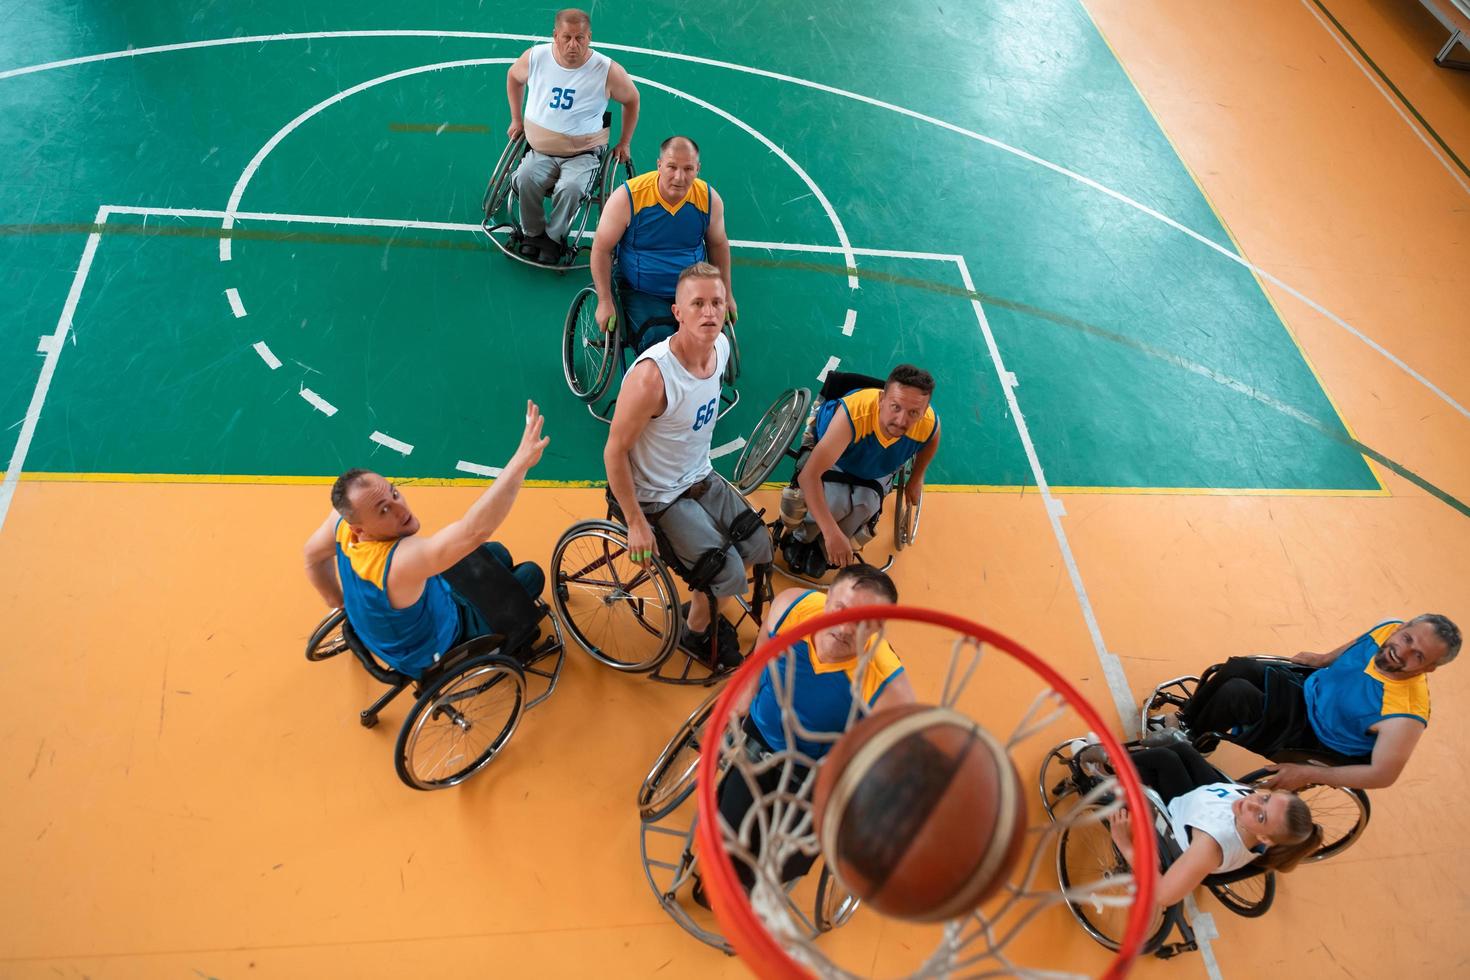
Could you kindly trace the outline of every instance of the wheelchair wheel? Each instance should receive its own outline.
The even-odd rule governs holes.
[[[733,388],[738,380],[741,368],[741,364],[734,320],[727,319],[722,328],[722,332],[727,339],[730,347],[730,353],[722,379],[724,385]]]
[[[639,790],[638,799],[640,819],[646,822],[657,822],[679,807],[689,796],[696,786],[695,771],[700,754],[702,731],[718,694],[718,689],[701,703],[683,723],[659,756]]]
[[[413,789],[432,790],[455,786],[488,764],[508,742],[518,724],[524,701],[526,681],[518,663],[508,657],[493,654],[475,658],[425,686],[408,714],[395,747],[395,766],[402,781]]]
[[[805,423],[812,399],[810,389],[794,388],[784,391],[762,416],[742,450],[735,467],[732,482],[742,495],[747,495],[757,488],[769,478],[786,455],[794,438]]]
[[[307,642],[305,656],[308,661],[316,662],[328,659],[346,650],[348,646],[342,631],[342,626],[345,621],[345,611],[337,608],[327,615],[316,628]]]
[[[1057,874],[1069,911],[1088,934],[1098,943],[1111,950],[1117,950],[1126,931],[1131,903],[1107,904],[1103,899],[1117,899],[1131,894],[1132,871],[1113,843],[1108,826],[1093,814],[1082,812],[1059,834],[1057,854]],[[1155,909],[1147,932],[1150,937],[1143,947],[1144,953],[1153,950],[1163,941],[1172,924],[1162,909]],[[1115,886],[1109,884],[1115,880],[1121,883]]]
[[[1216,883],[1206,879],[1206,886],[1225,908],[1238,915],[1248,918],[1260,917],[1268,911],[1274,899],[1276,886],[1275,872],[1265,871],[1235,881]]]
[[[851,894],[836,878],[824,860],[816,891],[813,923],[819,933],[830,931],[843,925],[851,918],[860,904],[860,900]]]
[[[585,402],[595,402],[608,386],[612,376],[617,332],[615,322],[605,333],[597,324],[595,314],[598,296],[594,287],[588,286],[578,292],[568,312],[563,334],[562,357],[565,378],[574,395]]]
[[[1371,815],[1371,805],[1367,794],[1361,790],[1321,785],[1312,785],[1299,790],[1298,794],[1309,806],[1314,822],[1322,828],[1323,840],[1319,848],[1304,859],[1309,862],[1322,861],[1339,854],[1355,843],[1365,830]],[[1241,778],[1240,783],[1251,784],[1263,781],[1272,774],[1270,769],[1263,768],[1252,772]]]
[[[901,551],[916,540],[922,509],[922,493],[918,505],[909,505],[906,494],[906,488],[912,475],[913,463],[911,459],[905,465],[894,485],[895,503],[894,538],[895,550]]]
[[[626,528],[611,521],[583,521],[570,528],[558,542],[552,557],[553,598],[557,614],[586,653],[605,665],[624,672],[645,672],[657,668],[676,648],[680,631],[678,594],[668,569],[657,557],[647,570],[629,559]]]
[[[514,173],[526,150],[527,145],[524,135],[508,143],[501,154],[482,199],[482,209],[487,227],[498,223],[496,217],[505,205],[510,195]]]

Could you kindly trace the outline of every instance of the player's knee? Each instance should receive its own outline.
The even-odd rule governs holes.
[[[710,590],[718,599],[745,594],[747,584],[746,567],[740,553],[732,547],[726,549],[724,562],[720,570],[710,583]]]

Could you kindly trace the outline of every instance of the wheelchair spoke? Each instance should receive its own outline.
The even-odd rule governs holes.
[[[663,568],[643,568],[630,560],[625,539],[611,531],[600,528],[565,540],[558,548],[555,571],[557,594],[565,620],[580,644],[596,658],[619,669],[638,670],[652,668],[667,652],[669,634],[676,628],[676,596]]]

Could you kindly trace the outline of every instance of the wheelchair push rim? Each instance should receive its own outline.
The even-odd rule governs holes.
[[[655,761],[639,789],[638,800],[640,819],[646,822],[658,822],[681,805],[693,791],[696,783],[696,771],[703,728],[718,694],[718,690],[704,700],[686,719]]]
[[[526,681],[518,663],[500,655],[479,656],[428,685],[416,701],[400,732],[394,758],[400,778],[411,788],[426,790],[442,789],[459,784],[491,762],[513,735],[523,711]]]
[[[789,452],[793,439],[805,424],[812,400],[811,390],[804,388],[791,388],[782,393],[760,418],[738,457],[731,481],[743,496],[762,486]]]
[[[307,661],[318,662],[331,658],[348,649],[348,644],[343,632],[343,624],[346,618],[344,609],[338,608],[331,611],[317,626],[307,641],[305,653]]]
[[[1256,918],[1265,914],[1273,904],[1276,887],[1276,874],[1270,870],[1229,882],[1212,882],[1207,879],[1205,884],[1208,889],[1223,906],[1234,914],[1247,918]]]
[[[558,542],[552,558],[553,596],[557,616],[582,648],[598,662],[623,672],[640,673],[654,670],[672,654],[679,638],[678,595],[667,567],[656,558],[647,569],[636,564],[629,558],[626,529],[612,521],[582,521],[567,530]],[[636,650],[629,645],[635,641],[642,641]]]
[[[909,460],[905,464],[894,484],[893,491],[895,496],[894,543],[895,550],[900,551],[915,542],[918,533],[923,504],[922,492],[919,501],[915,506],[908,502],[906,492],[909,481],[912,477],[913,461]]]
[[[1323,831],[1322,843],[1318,849],[1305,857],[1304,862],[1323,861],[1342,853],[1356,842],[1365,830],[1371,816],[1371,804],[1366,793],[1360,790],[1317,784],[1302,787],[1297,793],[1311,810],[1313,820]],[[1242,777],[1240,782],[1246,784],[1262,782],[1273,774],[1273,768],[1261,768]]]
[[[496,221],[497,215],[507,202],[515,169],[527,149],[526,137],[522,136],[507,143],[501,154],[482,198],[483,228],[488,232],[493,228],[505,226],[506,222]]]
[[[596,321],[597,294],[594,287],[588,285],[578,292],[568,312],[564,328],[562,351],[562,362],[565,380],[574,395],[586,403],[594,402],[602,395],[611,380],[618,330],[617,320],[610,322],[608,331],[601,330]]]

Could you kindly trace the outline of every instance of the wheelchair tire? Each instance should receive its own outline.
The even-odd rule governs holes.
[[[606,333],[598,327],[595,315],[597,296],[595,287],[587,286],[578,292],[568,312],[564,328],[562,358],[565,379],[574,395],[585,402],[594,402],[604,393],[611,379],[615,357],[618,331],[615,324]]]
[[[662,751],[639,789],[638,800],[640,819],[647,823],[658,822],[675,810],[689,797],[696,785],[695,770],[701,752],[700,735],[720,691],[716,690],[691,713]]]
[[[726,367],[722,377],[722,382],[725,386],[733,388],[736,384],[740,375],[741,363],[736,332],[735,323],[727,318],[721,330],[729,342],[730,352]]]
[[[493,654],[473,658],[424,687],[406,718],[395,745],[395,767],[402,782],[417,790],[435,790],[457,785],[490,763],[514,734],[525,705],[526,680],[520,664],[508,656]]]
[[[345,611],[339,608],[328,614],[314,630],[306,645],[305,656],[308,661],[317,662],[332,658],[349,648],[342,631],[342,625],[345,621]]]
[[[755,426],[737,461],[731,481],[742,495],[747,495],[767,481],[787,454],[795,437],[806,422],[813,397],[808,388],[791,388],[782,393],[765,412]]]
[[[813,913],[813,924],[818,933],[828,932],[845,924],[856,911],[861,901],[849,892],[838,880],[824,860],[817,887]]]
[[[487,225],[493,226],[505,222],[496,222],[496,217],[509,199],[514,173],[527,148],[526,140],[523,136],[507,143],[498,161],[482,198],[482,209]]]
[[[906,488],[912,474],[913,463],[911,459],[905,464],[893,486],[895,496],[894,547],[897,552],[914,543],[918,532],[923,502],[922,493],[918,505],[910,505],[906,496]]]
[[[1273,904],[1276,887],[1276,874],[1271,871],[1264,871],[1235,881],[1216,883],[1206,879],[1205,885],[1224,907],[1235,914],[1247,918],[1256,918],[1265,914]]]
[[[1367,795],[1363,790],[1320,785],[1303,787],[1297,794],[1307,803],[1312,812],[1313,820],[1323,829],[1323,840],[1318,849],[1302,860],[1308,862],[1322,861],[1342,853],[1360,838],[1371,817],[1371,804]],[[1271,769],[1261,768],[1239,779],[1242,784],[1253,784],[1263,781],[1273,773]]]
[[[567,530],[556,545],[551,562],[551,586],[556,613],[576,641],[596,661],[623,672],[640,673],[655,670],[674,652],[680,635],[679,596],[667,565],[656,558],[647,570],[639,567],[628,558],[627,531],[622,525],[608,520],[581,521]]]
[[[1131,905],[1093,905],[1083,897],[1075,899],[1066,896],[1070,890],[1102,885],[1094,890],[1101,892],[1107,889],[1106,882],[1114,878],[1131,880],[1131,871],[1113,843],[1108,828],[1098,819],[1079,814],[1059,834],[1057,848],[1057,875],[1068,909],[1089,936],[1107,949],[1116,951],[1125,933]],[[1140,955],[1152,952],[1160,946],[1173,926],[1173,922],[1163,909],[1155,909],[1148,936]]]

